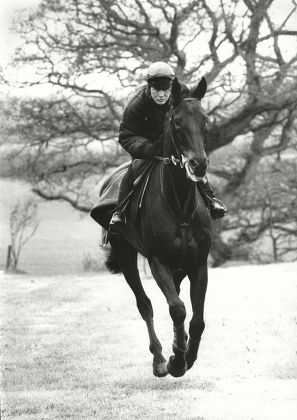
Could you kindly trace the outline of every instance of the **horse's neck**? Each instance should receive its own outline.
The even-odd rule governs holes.
[[[185,210],[185,206],[191,206],[194,198],[193,195],[194,188],[193,187],[193,183],[187,179],[184,168],[181,168],[179,164],[175,165],[171,163],[167,165],[164,165],[163,174],[163,192],[166,200],[170,205],[171,207],[175,208],[179,207],[182,211]],[[174,156],[175,158],[177,157],[173,150],[165,147],[164,152],[164,156],[169,157]]]

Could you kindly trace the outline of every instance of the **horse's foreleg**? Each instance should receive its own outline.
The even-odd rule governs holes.
[[[201,267],[194,273],[190,273],[188,274],[190,281],[190,291],[191,301],[193,312],[193,316],[190,322],[189,333],[190,338],[188,344],[186,358],[188,369],[192,367],[197,357],[201,337],[205,327],[204,318],[204,308],[205,296],[207,288],[207,281],[208,277],[207,272],[207,263]]]
[[[144,290],[142,285],[137,266],[137,252],[127,241],[120,248],[118,253],[123,273],[127,282],[135,295],[138,309],[147,326],[149,337],[149,347],[150,351],[153,355],[153,373],[155,376],[162,377],[168,375],[167,362],[162,353],[162,347],[154,329],[153,314],[153,310],[150,299],[149,299]]]
[[[185,305],[179,297],[171,271],[162,264],[160,262],[157,257],[154,257],[149,260],[151,270],[155,279],[165,296],[169,306],[169,310],[173,323],[174,335],[173,348],[174,356],[171,356],[167,366],[169,372],[172,376],[177,377],[184,375],[187,369],[185,357],[187,342],[187,338],[184,327],[184,322],[186,315]]]
[[[148,331],[150,341],[150,345],[149,347],[150,351],[153,355],[153,374],[158,377],[165,377],[168,373],[167,362],[162,353],[162,347],[160,342],[157,337],[155,332],[153,318],[153,314],[145,319],[143,316],[146,323]]]
[[[180,286],[182,281],[185,277],[187,275],[185,271],[181,270],[174,270],[173,273],[173,279],[176,291],[177,291],[178,295],[180,294]]]

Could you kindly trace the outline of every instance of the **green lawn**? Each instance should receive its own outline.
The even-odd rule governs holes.
[[[102,275],[98,276],[56,276],[46,277],[2,275],[1,280],[2,419],[211,419],[270,419],[296,419],[297,407],[297,343],[296,339],[297,315],[296,303],[297,291],[297,264],[211,269],[206,305],[206,328],[201,345],[199,361],[184,377],[176,379],[169,376],[161,379],[153,377],[146,328],[137,311],[132,293],[121,276]],[[153,281],[147,278],[143,283],[154,305],[156,329],[163,344],[164,353],[168,358],[171,350],[172,328],[165,299]],[[182,296],[189,311],[188,286],[186,281],[182,290]]]

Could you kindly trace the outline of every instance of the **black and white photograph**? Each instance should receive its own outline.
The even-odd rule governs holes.
[[[0,12],[0,414],[2,420],[297,420],[297,0],[0,0]]]

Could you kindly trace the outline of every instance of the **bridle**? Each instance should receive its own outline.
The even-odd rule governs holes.
[[[164,164],[160,172],[160,177],[161,193],[169,210],[178,223],[179,227],[182,228],[182,236],[185,241],[185,230],[196,213],[199,206],[199,200],[195,199],[193,200],[193,193],[195,198],[197,193],[197,189],[192,182],[191,184],[182,207],[180,203],[173,178],[171,173],[169,170],[169,183],[171,184],[172,192],[172,197],[176,205],[176,211],[174,211],[168,203],[164,189],[164,166],[172,164],[175,166],[180,165],[181,168],[186,170],[187,177],[195,182],[201,181],[202,177],[196,177],[191,172],[189,164],[190,158],[185,158],[177,146],[172,130],[172,124],[174,116],[173,114],[174,106],[170,110],[170,114],[168,127],[166,127],[166,134],[168,133],[170,141],[175,153],[169,157],[155,157],[156,159],[161,160]],[[195,98],[185,98],[186,101],[200,101]],[[193,202],[195,206],[192,206]]]
[[[170,112],[170,117],[168,127],[170,138],[171,143],[178,157],[171,155],[170,157],[166,157],[156,156],[155,159],[160,160],[166,165],[172,164],[175,166],[179,164],[181,168],[186,170],[187,175],[192,181],[196,182],[201,180],[202,178],[194,175],[189,164],[191,158],[185,158],[183,154],[180,152],[173,135],[172,130],[172,124],[174,115],[173,114],[174,107],[171,107]],[[184,98],[183,101],[196,101],[200,102],[197,98]]]

